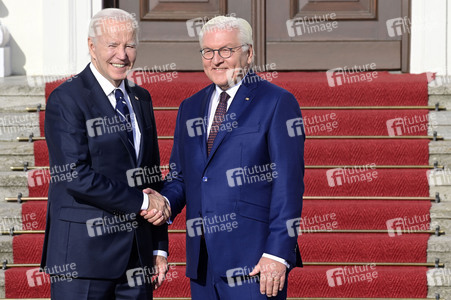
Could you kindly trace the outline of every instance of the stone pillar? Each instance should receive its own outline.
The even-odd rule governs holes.
[[[10,37],[8,29],[3,25],[2,25],[0,21],[0,77],[5,77],[11,75],[11,57],[10,48],[8,44],[9,42]]]

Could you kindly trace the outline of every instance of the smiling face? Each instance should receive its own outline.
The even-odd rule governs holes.
[[[203,68],[205,73],[210,80],[224,90],[228,89],[232,83],[236,83],[238,75],[243,75],[243,69],[247,70],[252,61],[252,46],[248,46],[249,50],[244,47],[235,49],[231,57],[224,59],[216,51],[212,60],[208,60],[202,57]],[[213,49],[219,49],[223,47],[233,48],[242,45],[238,35],[239,31],[236,29],[227,29],[218,31],[213,30],[205,32],[201,45],[202,49],[208,48]]]
[[[92,37],[88,38],[88,44],[91,57],[91,61],[98,71],[110,82],[117,87],[120,85],[121,81],[125,79],[128,71],[132,68],[135,62],[137,53],[135,35],[134,31],[130,27],[126,20],[125,22],[103,22],[102,34],[97,36],[95,40]]]

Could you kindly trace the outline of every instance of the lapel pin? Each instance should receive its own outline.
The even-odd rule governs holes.
[[[247,101],[251,100],[247,97],[244,99]]]
[[[135,98],[136,100],[140,100],[139,99],[136,95]]]

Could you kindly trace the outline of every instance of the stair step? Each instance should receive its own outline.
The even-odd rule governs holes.
[[[29,162],[30,164],[34,164],[33,144],[25,143],[18,143],[14,141],[12,142],[0,142],[0,171],[9,171],[12,164],[17,165],[23,165],[24,162]]]
[[[383,265],[410,264],[427,264],[433,267],[435,263],[426,263],[425,256],[429,235],[425,234],[404,234],[392,237],[387,234],[380,233],[368,234],[341,233],[337,239],[337,233],[329,233],[313,234],[303,234],[298,237],[298,241],[302,258],[305,265],[316,265],[320,264],[331,265],[335,264],[342,265],[345,263],[352,264],[359,262],[372,262]],[[24,234],[13,237],[14,261],[15,264],[35,264],[40,262],[44,237],[44,234]],[[173,263],[186,261],[185,238],[185,233],[170,233],[169,252],[169,262]],[[392,255],[387,255],[387,253],[392,253]],[[218,232],[214,234],[222,234]]]
[[[446,107],[438,105],[432,105],[428,106],[312,106],[308,107],[304,106],[300,106],[300,110],[423,110],[438,111],[442,111],[446,110]],[[32,113],[32,112],[45,111],[46,109],[45,105],[37,105],[35,106],[30,106],[26,107],[25,111]],[[178,111],[179,107],[172,106],[172,107],[157,106],[152,108],[156,111]]]
[[[401,213],[404,205],[408,204],[412,204],[411,201],[402,203],[399,203],[400,201],[395,202],[391,201],[379,201],[376,206],[371,206],[374,210],[374,223],[382,228],[386,228],[386,224],[384,222],[384,218],[387,219],[393,217],[397,217],[399,214],[402,218]],[[324,212],[320,209],[323,205],[327,208],[332,202],[333,206],[328,208],[332,211],[336,211],[342,216],[344,215],[340,213],[340,209],[339,204],[343,205],[348,208],[353,207],[357,210],[357,209],[361,210],[365,210],[365,206],[360,204],[356,205],[357,201],[353,200],[340,200],[328,201],[326,205],[325,200],[318,200],[310,201],[306,200],[305,203],[307,203],[312,211],[309,212],[305,205],[304,213],[308,215],[313,215]],[[398,270],[398,274],[395,275],[402,277],[400,278],[393,276],[390,280],[386,280],[384,276],[382,276],[386,283],[385,285],[380,285],[380,290],[393,288],[393,282],[397,282],[396,283],[397,288],[403,287],[407,291],[402,291],[407,293],[409,291],[411,292],[418,288],[424,289],[424,285],[425,277],[420,277],[419,280],[410,280],[417,284],[413,285],[408,282],[405,285],[405,278],[409,277],[407,274],[402,272],[406,270],[406,268],[412,268],[410,267],[399,267],[393,273],[395,274]],[[306,281],[301,284],[295,284],[291,286],[292,290],[294,288],[297,290],[301,289],[305,287],[308,288],[315,285],[315,290],[320,291],[321,287],[324,282],[320,283],[319,288],[316,288],[315,283],[320,282],[325,279],[326,288],[329,292],[331,290],[336,293],[332,296],[340,296],[345,295],[337,292],[339,288],[344,288],[346,286],[344,285],[341,287],[337,286],[333,288],[327,285],[327,279],[325,276],[326,272],[324,271],[320,277],[311,276],[307,273],[303,274],[303,275],[299,273],[297,277],[304,277],[300,279]],[[387,189],[394,191],[393,195],[402,196],[411,195],[413,194],[409,194],[409,191],[414,190],[416,186],[418,188],[418,184],[407,183],[394,179],[398,185],[396,188],[395,185],[387,187]],[[303,245],[302,242],[307,245],[310,244],[309,247],[313,247],[315,242],[316,241],[321,240],[324,245],[333,244],[327,240],[327,233],[325,234],[304,234],[300,236],[301,245]],[[386,234],[384,234],[384,238],[381,239],[389,244],[397,245],[401,240],[404,241],[408,239],[413,239],[417,236],[421,236],[423,238],[427,240],[429,237],[429,235],[422,235],[414,234],[410,235],[404,234],[400,236],[390,237]],[[351,252],[355,251],[356,245],[363,244],[360,240],[358,241],[352,239],[356,239],[355,235],[358,235],[361,239],[363,234],[350,234],[352,236],[349,238],[345,237],[349,234],[342,233],[341,232],[340,237],[345,240],[340,244],[346,244],[352,249]],[[395,91],[395,93],[399,93],[407,95],[412,95],[419,92],[412,81],[411,88],[401,91]],[[335,187],[335,189],[328,187],[326,182],[326,188],[319,191],[327,191],[327,194],[342,195],[343,190],[337,192],[337,188],[341,187]],[[409,176],[403,178],[404,181],[409,180],[416,182],[416,176],[421,176],[425,175],[425,169],[423,173],[413,173]],[[365,281],[365,288],[360,287],[361,292],[370,292],[371,288],[372,289],[376,287],[372,284],[378,279],[375,279],[372,283],[368,284]],[[413,241],[412,243],[409,247],[405,247],[411,251],[404,251],[409,253],[403,256],[409,255],[413,255],[414,251],[411,249],[416,249],[416,245]],[[303,115],[310,114],[307,111],[313,112],[315,114],[323,114],[327,112],[322,109],[317,111],[306,109]],[[47,191],[44,189],[40,189],[39,193],[35,190],[31,190],[31,196],[42,195]],[[339,163],[334,162],[328,163],[314,163],[308,162],[308,164],[313,165],[342,165]],[[415,214],[419,214],[423,213],[420,206],[426,204],[430,206],[431,203],[428,201],[424,201],[418,208],[419,210],[416,212],[411,212]],[[31,202],[23,204],[24,210],[24,214],[31,211],[29,204],[33,201],[29,201]],[[391,93],[386,91],[378,90],[378,94],[381,99],[388,100],[383,97],[386,93]],[[323,137],[319,137],[311,138],[309,137],[306,144],[310,141],[323,141]],[[358,222],[359,218],[363,214],[351,213],[356,218],[354,222]],[[169,136],[173,134],[170,129],[169,132],[158,132],[162,135]],[[309,268],[319,268],[316,266],[311,266],[308,264],[302,271],[309,270]],[[167,142],[173,143],[172,141],[165,139],[160,139],[160,148],[162,143]],[[402,139],[404,141],[412,142],[412,144],[419,139],[408,139]],[[338,248],[329,249],[329,253],[340,250],[339,245],[337,245]],[[375,139],[382,141],[387,141],[386,137],[376,137]],[[311,253],[305,250],[307,249],[303,249],[305,253],[304,257],[310,255],[314,255],[315,253],[309,254]],[[368,189],[374,188],[374,182],[367,184]],[[364,204],[370,205],[374,204],[374,200],[369,200],[370,202],[365,201]],[[326,299],[323,297],[328,297],[323,293],[316,295],[321,298],[322,299]],[[399,162],[404,158],[401,158],[397,164],[402,165],[409,165],[409,163],[405,163]],[[397,296],[396,292],[383,297],[390,297]],[[155,97],[159,94],[154,94],[151,90],[151,93],[156,100],[159,101],[157,98],[161,98],[162,97]],[[180,240],[183,241],[184,237],[184,233],[180,233]],[[373,240],[378,236],[382,234],[372,234]],[[396,139],[391,139],[388,141],[402,141],[397,137]],[[378,163],[378,165],[390,165],[390,163]],[[382,248],[391,248],[384,243],[383,244]],[[388,194],[384,193],[377,193],[375,194],[383,196]],[[392,248],[390,253],[396,253],[396,249]],[[381,268],[390,268],[388,267],[384,267],[378,266],[377,269],[381,271]],[[180,103],[181,99],[172,99],[176,102]],[[35,202],[35,204],[38,204],[42,206],[46,206],[46,203],[42,203],[40,204]],[[350,252],[343,252],[342,255],[349,255]],[[398,176],[402,177],[406,173],[399,173]],[[10,203],[16,205],[17,208],[22,206],[16,203]],[[291,83],[290,83],[292,88],[299,88]],[[380,248],[374,248],[378,250],[368,252],[376,252],[381,250]],[[357,137],[359,141],[364,142],[361,137]],[[349,289],[344,290],[342,289],[341,292],[349,292]],[[393,211],[390,211],[389,207],[394,206]],[[404,159],[409,159],[412,158],[408,155],[403,155],[408,157]],[[408,297],[408,295],[401,294],[401,297]],[[202,81],[197,81],[197,84],[203,84]],[[380,128],[384,129],[383,124],[383,123],[379,123],[381,124]],[[426,156],[426,162],[424,165],[428,164],[428,159]],[[346,222],[342,221],[338,224],[342,225]],[[174,285],[173,289],[177,289],[178,285]],[[365,296],[360,294],[356,296],[359,297],[363,297]],[[40,214],[39,219],[41,223],[42,216]],[[351,221],[347,221],[348,225],[353,223]],[[353,165],[358,164],[354,162],[348,165]],[[339,123],[345,123],[344,119],[339,119],[343,122]],[[15,165],[22,165],[18,164],[13,163],[15,164],[10,164],[10,166]],[[374,190],[369,192],[370,194],[374,194]],[[314,297],[315,295],[306,295],[309,297]],[[15,158],[14,162],[21,161]],[[27,196],[27,191],[24,191],[24,195]],[[335,90],[331,90],[331,92],[336,92],[337,90],[336,88]],[[427,289],[424,293],[425,298],[426,297]],[[30,166],[35,164],[30,161]],[[356,114],[362,114],[362,110]],[[339,137],[341,143],[343,137]],[[312,170],[307,170],[306,174],[307,174]],[[433,238],[443,238],[441,237],[432,237],[430,240]],[[307,241],[310,237],[313,241]],[[162,98],[165,102],[167,98]],[[9,194],[9,196],[17,194],[15,193],[13,194]],[[446,208],[444,208],[444,213],[446,213]],[[324,253],[328,253],[327,251],[321,251]],[[0,286],[1,284],[1,274],[0,276]],[[316,191],[319,186],[314,188]],[[302,93],[304,87],[300,87],[302,90]],[[426,270],[424,267],[424,276]],[[392,78],[396,79],[396,76],[392,77]],[[28,136],[28,132],[24,135]],[[330,156],[323,155],[328,158]],[[1,157],[0,159],[0,167],[1,165]],[[419,195],[421,196],[429,196],[427,195]],[[371,213],[371,218],[373,218],[373,215]],[[22,237],[18,236],[14,239]],[[422,244],[426,244],[426,242],[422,242]],[[330,270],[330,266],[326,268]],[[418,277],[414,276],[410,279]],[[352,289],[352,285],[348,286]],[[178,250],[182,253],[184,251]],[[368,253],[366,253],[366,255],[371,255]],[[433,259],[428,261],[435,261]],[[306,277],[313,277],[311,278],[304,278]],[[414,98],[413,96],[408,99]],[[310,185],[312,182],[307,183]],[[171,92],[175,92],[172,89]],[[365,111],[363,111],[363,114],[365,114]],[[429,134],[433,134],[430,131]],[[39,136],[36,133],[35,136]],[[347,164],[346,162],[341,164]],[[424,188],[421,185],[420,188]],[[356,193],[352,194],[356,196]],[[448,195],[444,195],[445,198]],[[415,268],[421,268],[420,266]],[[20,288],[19,288],[15,290],[20,290]],[[354,298],[356,295],[352,295]],[[363,99],[362,104],[365,100]],[[343,109],[341,112],[344,113]],[[428,143],[427,139],[425,142]],[[306,194],[308,195],[309,190]],[[315,201],[320,201],[316,203]],[[336,232],[332,234],[337,234]],[[182,254],[181,258],[184,256]],[[339,295],[334,295],[338,293]],[[370,206],[367,207],[370,209]],[[440,212],[441,210],[436,211]],[[170,234],[173,236],[173,233]],[[45,213],[45,209],[43,212]],[[24,247],[24,251],[26,250]],[[306,105],[305,103],[302,104]],[[352,240],[354,243],[353,245]],[[420,253],[421,251],[417,252]],[[424,260],[424,253],[423,258]],[[192,74],[189,75],[192,76]],[[198,87],[193,87],[196,88]],[[353,97],[348,97],[351,98]],[[158,114],[157,117],[158,119]],[[167,127],[170,128],[172,127]],[[6,163],[6,158],[5,161]],[[366,163],[368,162],[363,162]],[[328,211],[323,211],[326,212]],[[10,238],[12,237],[7,237]],[[436,240],[439,241],[441,240]],[[34,252],[36,251],[31,251]]]
[[[363,298],[370,297],[404,298],[415,297],[421,293],[425,298],[427,294],[427,285],[425,287],[427,267],[389,267],[369,265],[365,267],[350,267],[310,266],[294,269],[288,276],[288,297],[320,297],[324,299],[328,297],[338,297],[342,296]],[[6,297],[18,297],[30,291],[38,297],[49,297],[50,283],[46,279],[41,286],[36,279],[30,276],[30,283],[35,286],[31,287],[28,283],[26,272],[32,268],[14,268],[5,271],[5,280],[14,286],[7,286]],[[185,268],[181,266],[170,268],[167,282],[155,292],[155,297],[190,297],[189,290],[189,281],[184,275]],[[344,272],[349,275],[352,270],[361,276],[359,278],[348,275],[342,276],[340,272]],[[231,280],[229,284],[248,284],[249,281],[241,281]],[[243,266],[243,268],[250,268],[250,266]]]
[[[305,144],[305,163],[309,165],[335,165],[347,165],[366,164],[370,162],[376,165],[407,165],[418,164],[427,165],[429,161],[428,148],[429,141],[420,139],[406,140],[395,140],[388,142],[387,140],[377,139],[369,141],[359,140],[342,140],[338,143],[327,140],[315,139],[317,140],[307,140]],[[35,164],[30,163],[29,165],[43,166],[49,164],[48,149],[44,141],[37,141],[32,144],[35,150]],[[173,145],[173,140],[160,140],[159,143],[161,162],[162,165],[168,165]],[[342,155],[350,151],[354,151],[352,157]],[[379,155],[382,151],[388,155]],[[367,146],[370,141],[371,147]]]

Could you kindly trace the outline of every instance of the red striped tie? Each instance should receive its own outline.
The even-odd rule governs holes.
[[[224,116],[227,110],[227,102],[230,97],[226,92],[222,92],[220,96],[220,101],[217,107],[211,128],[207,143],[207,155],[209,155],[211,150],[213,146],[214,141],[217,135],[219,127],[223,121],[224,120]]]

